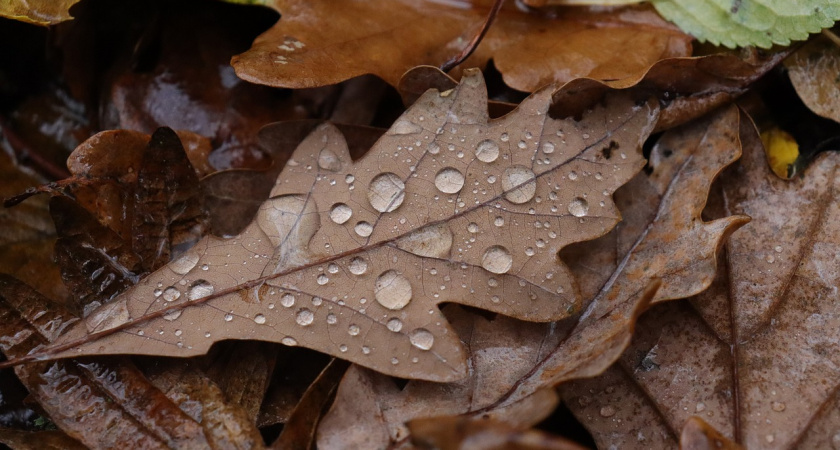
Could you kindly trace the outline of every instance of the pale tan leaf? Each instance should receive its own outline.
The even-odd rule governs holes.
[[[754,220],[729,239],[724,256],[726,264],[711,288],[688,303],[663,305],[641,318],[633,343],[616,366],[628,376],[612,384],[613,390],[637,389],[645,393],[635,410],[647,414],[675,437],[690,416],[700,416],[725,437],[749,448],[829,448],[836,442],[840,421],[838,414],[837,335],[838,237],[838,154],[823,154],[800,177],[783,181],[770,171],[754,126],[744,121],[740,133],[745,153],[741,163],[721,178],[724,213],[748,213]],[[564,392],[574,413],[596,434],[603,435],[604,445],[619,444],[610,437],[631,431],[614,421],[609,432],[583,419],[586,415],[575,407],[575,397],[589,387],[583,384]],[[591,396],[593,404],[610,401],[599,395]],[[623,448],[647,448],[643,443]]]
[[[402,115],[366,156],[354,163],[338,130],[329,124],[317,128],[297,149],[253,223],[239,236],[226,240],[210,236],[63,335],[50,352],[52,356],[123,353],[186,356],[204,353],[213,342],[224,339],[259,339],[309,347],[396,376],[444,381],[466,376],[464,349],[436,305],[454,301],[526,320],[551,321],[579,312],[581,301],[568,269],[558,261],[557,252],[568,244],[604,235],[621,219],[610,194],[642,168],[640,146],[656,122],[657,109],[622,96],[612,96],[577,119],[555,119],[546,114],[553,91],[547,88],[527,98],[512,114],[490,121],[486,111],[486,89],[479,71],[470,71],[456,89],[442,93],[430,91]]]
[[[840,46],[826,38],[817,38],[802,46],[785,61],[791,81],[799,96],[806,105],[815,113],[821,116],[840,122],[840,68]]]

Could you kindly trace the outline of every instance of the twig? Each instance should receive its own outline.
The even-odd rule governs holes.
[[[493,5],[480,30],[460,53],[443,64],[440,68],[444,72],[448,72],[463,62],[472,54],[484,37],[498,14],[505,0],[495,0]]]
[[[822,32],[823,35],[833,42],[836,46],[840,47],[840,37],[839,37],[833,32],[829,29],[823,29]]]

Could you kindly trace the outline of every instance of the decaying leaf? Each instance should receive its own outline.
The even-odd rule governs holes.
[[[471,71],[454,91],[430,92],[407,111],[360,161],[352,163],[341,135],[333,126],[321,126],[299,146],[254,222],[237,238],[207,238],[63,335],[50,352],[53,356],[126,353],[188,356],[204,353],[214,341],[231,338],[267,340],[308,347],[397,376],[449,381],[465,376],[463,347],[435,305],[445,301],[465,304],[527,320],[552,321],[579,311],[581,299],[567,269],[557,261],[557,251],[571,243],[597,237],[609,231],[620,219],[610,195],[644,164],[639,149],[656,120],[656,109],[620,97],[610,98],[578,119],[553,119],[546,114],[553,91],[545,89],[525,100],[516,111],[498,120],[487,119],[486,94],[482,76]],[[513,230],[534,230],[523,235]]]
[[[276,0],[273,5],[283,16],[274,27],[256,39],[250,51],[233,58],[232,63],[241,79],[279,87],[303,88],[333,84],[359,75],[374,74],[396,86],[402,74],[412,67],[425,64],[439,66],[460,53],[484,22],[488,11],[486,2],[462,5],[431,1],[345,1],[338,12],[330,1],[300,1]],[[572,8],[559,11],[555,19],[523,12],[512,5],[502,10],[488,33],[464,67],[484,67],[491,57],[507,84],[515,89],[531,91],[553,82],[565,82],[578,77],[589,77],[602,80],[636,78],[659,59],[691,55],[690,38],[666,23],[648,7],[596,12]]]
[[[444,384],[412,380],[401,391],[385,376],[351,368],[340,387],[334,404],[319,430],[319,448],[336,448],[341,441],[360,446],[385,446],[406,441],[407,433],[404,423],[414,418],[457,414],[474,417],[488,416],[526,427],[542,419],[541,412],[552,410],[537,407],[535,396],[543,388],[567,380],[597,375],[607,368],[628,345],[636,317],[649,302],[688,297],[705,289],[714,277],[717,250],[726,236],[746,222],[742,215],[706,222],[699,219],[713,178],[741,154],[737,141],[738,111],[732,106],[705,120],[663,138],[670,152],[652,159],[653,173],[639,175],[615,194],[626,219],[608,235],[590,243],[577,245],[576,254],[568,256],[585,297],[593,299],[580,317],[552,324],[525,324],[502,316],[492,320],[458,310],[448,310],[448,315],[469,348],[471,377],[456,383]],[[661,280],[661,287],[656,291],[657,279]]]
[[[783,181],[769,171],[756,131],[745,120],[740,132],[745,154],[739,165],[721,178],[724,213],[748,213],[754,221],[732,236],[726,246],[725,265],[711,289],[688,302],[657,307],[641,319],[633,343],[613,369],[612,380],[581,381],[564,395],[576,416],[588,426],[602,446],[617,445],[626,448],[649,448],[648,444],[632,439],[641,423],[649,429],[658,429],[674,441],[685,421],[692,416],[700,416],[723,435],[748,448],[830,448],[836,440],[838,417],[837,333],[838,240],[838,154],[823,154],[799,177]],[[640,423],[597,418],[599,409],[610,408],[616,420],[630,413],[648,418]],[[615,402],[632,394],[636,399],[632,404]],[[619,442],[619,436],[631,437]]]
[[[802,100],[812,111],[821,116],[840,122],[840,49],[837,44],[826,38],[819,37],[800,48],[785,61],[785,65],[788,69],[791,82]]]

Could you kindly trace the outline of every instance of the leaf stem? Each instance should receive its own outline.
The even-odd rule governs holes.
[[[443,72],[448,72],[462,63],[471,55],[483,39],[499,12],[505,0],[495,0],[493,5],[485,20],[485,21],[478,33],[476,33],[466,47],[457,55],[445,62],[440,68]]]

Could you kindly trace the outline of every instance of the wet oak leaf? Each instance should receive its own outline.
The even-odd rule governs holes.
[[[685,303],[658,306],[640,320],[634,341],[612,370],[619,376],[608,382],[598,379],[583,382],[564,393],[573,412],[605,446],[618,445],[624,448],[648,448],[648,444],[616,440],[618,436],[632,436],[636,430],[614,420],[607,429],[587,420],[609,404],[619,415],[626,408],[613,400],[624,392],[638,392],[633,414],[649,416],[649,423],[675,439],[687,418],[697,415],[724,436],[747,448],[830,448],[836,440],[838,427],[837,364],[838,239],[838,170],[840,159],[836,153],[823,153],[799,176],[787,181],[777,177],[769,170],[758,135],[751,124],[742,122],[741,137],[745,154],[740,163],[721,178],[722,212],[749,214],[754,220],[732,236],[726,246],[724,265],[711,289]]]
[[[383,447],[405,441],[407,433],[404,423],[415,418],[457,414],[478,418],[487,417],[528,426],[536,422],[521,422],[539,410],[533,403],[534,393],[563,381],[597,375],[609,367],[629,344],[636,316],[652,301],[688,297],[706,288],[713,280],[718,249],[727,235],[745,223],[746,217],[735,216],[704,223],[700,218],[713,178],[741,154],[737,139],[738,111],[732,106],[700,122],[665,135],[669,156],[654,155],[651,174],[640,174],[615,193],[625,220],[606,236],[594,241],[576,244],[577,251],[567,257],[585,298],[593,299],[581,317],[550,324],[528,324],[501,317],[491,320],[461,311],[447,310],[447,316],[464,339],[470,355],[470,377],[455,383],[443,384],[412,380],[401,390],[381,374],[351,369],[339,389],[335,403],[319,429],[319,448],[337,448],[342,441],[361,446]],[[657,290],[648,287],[658,279],[662,286]]]
[[[524,101],[515,112],[496,120],[487,119],[486,90],[479,71],[466,74],[458,88],[442,93],[431,91],[401,117],[364,158],[354,163],[339,132],[330,125],[320,127],[299,146],[253,223],[239,236],[229,239],[208,237],[69,331],[49,351],[53,357],[122,353],[185,356],[205,353],[212,343],[225,339],[258,339],[308,347],[400,377],[445,381],[461,378],[466,374],[464,350],[436,304],[454,301],[526,320],[550,322],[578,312],[581,300],[568,271],[555,256],[562,246],[606,234],[620,219],[609,194],[640,170],[643,162],[639,147],[655,124],[657,110],[645,103],[638,105],[623,97],[611,98],[579,118],[553,119],[546,114],[552,91],[545,88]]]
[[[375,74],[395,87],[405,71],[419,65],[438,66],[460,53],[485,21],[489,6],[479,2],[459,8],[445,2],[421,1],[347,1],[337,11],[329,1],[299,1],[277,0],[273,6],[283,15],[275,26],[255,40],[250,50],[233,58],[232,63],[238,76],[248,81],[280,87],[299,88],[329,85],[364,74]],[[486,36],[463,67],[484,67],[491,57],[509,86],[519,90],[532,91],[551,82],[565,82],[578,77],[612,80],[640,76],[651,64],[665,58],[691,55],[690,37],[679,32],[647,7],[640,7],[598,12],[575,8],[558,10],[556,19],[549,19],[539,14],[528,14],[512,6],[501,11]]]
[[[840,122],[840,86],[837,81],[840,76],[840,51],[837,44],[824,37],[819,37],[804,45],[788,58],[785,62],[791,82],[802,100],[813,112],[821,116]]]

